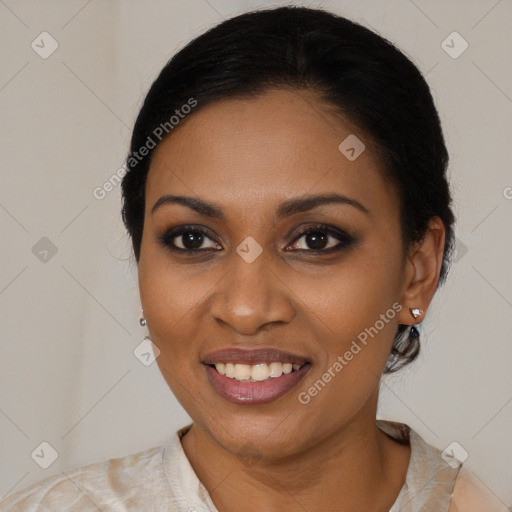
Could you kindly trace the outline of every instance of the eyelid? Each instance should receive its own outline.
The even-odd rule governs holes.
[[[287,247],[295,243],[309,233],[322,232],[340,241],[337,245],[328,249],[320,249],[316,250],[312,249],[297,249],[293,252],[316,253],[323,253],[327,254],[343,247],[351,246],[356,242],[356,238],[348,233],[346,231],[328,224],[318,223],[319,224],[308,225],[297,233]]]
[[[218,240],[221,237],[214,236],[209,228],[201,225],[181,225],[164,231],[163,233],[156,236],[157,242],[172,251],[185,254],[188,253],[192,254],[195,253],[205,253],[213,250],[217,251],[220,249],[183,249],[175,246],[171,241],[186,233],[192,232],[201,234],[215,243],[220,244]]]

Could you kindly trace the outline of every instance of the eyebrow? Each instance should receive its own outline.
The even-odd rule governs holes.
[[[351,206],[366,214],[369,214],[368,209],[355,199],[342,195],[333,193],[320,195],[300,197],[287,200],[281,203],[278,207],[276,213],[278,218],[286,217],[298,213],[305,212],[326,204],[339,204]],[[158,208],[166,204],[179,204],[187,207],[202,215],[219,220],[225,220],[224,214],[218,205],[212,204],[197,198],[184,196],[164,195],[158,199],[151,209],[152,216]]]

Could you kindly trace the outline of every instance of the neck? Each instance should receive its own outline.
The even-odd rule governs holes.
[[[393,504],[404,482],[410,455],[410,447],[398,444],[376,427],[376,398],[374,404],[362,411],[350,421],[302,452],[286,458],[259,459],[251,461],[243,460],[226,451],[211,439],[209,435],[195,424],[182,439],[183,448],[196,474],[210,494],[212,500],[220,512],[243,511],[308,511],[312,512],[329,510],[346,511],[358,510],[387,511]]]

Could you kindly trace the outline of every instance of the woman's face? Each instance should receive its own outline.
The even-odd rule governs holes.
[[[219,101],[193,114],[155,149],[146,184],[146,209],[139,267],[141,301],[151,338],[161,352],[157,362],[166,381],[194,422],[221,446],[234,453],[241,453],[248,444],[257,446],[261,456],[283,456],[303,451],[356,419],[374,420],[379,381],[393,342],[398,322],[405,323],[405,308],[398,314],[406,286],[408,267],[403,256],[397,193],[385,179],[363,133],[355,132],[366,148],[363,153],[352,137],[339,147],[355,130],[331,114],[312,92],[273,90],[254,99]],[[183,198],[163,202],[153,211],[153,207],[163,195]],[[290,362],[301,367],[288,374]],[[337,201],[314,200],[337,195]]]

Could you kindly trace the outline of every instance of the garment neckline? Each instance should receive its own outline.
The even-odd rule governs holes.
[[[186,506],[185,510],[195,506],[199,510],[211,512],[218,512],[206,488],[199,479],[192,467],[181,444],[181,440],[191,427],[192,423],[178,429],[165,446],[162,460],[168,483],[175,497]],[[405,481],[390,511],[398,510],[397,508],[403,500],[407,490],[414,489],[413,470],[420,462],[426,450],[438,450],[428,444],[407,424],[390,420],[376,419],[376,426],[383,432],[399,443],[411,446],[411,452]]]

